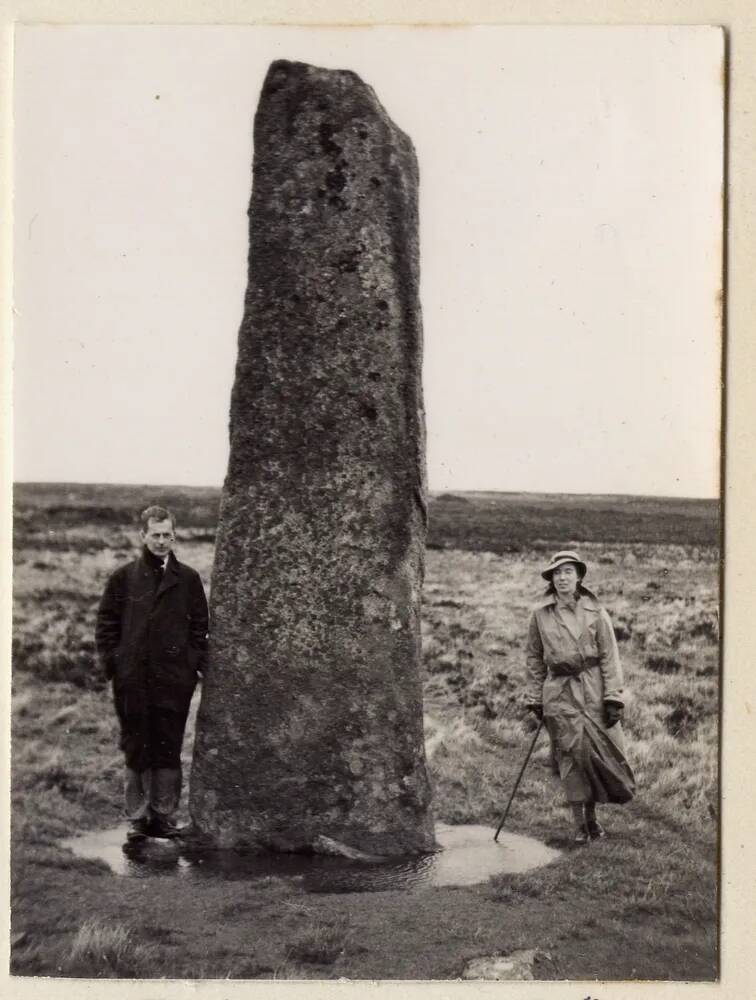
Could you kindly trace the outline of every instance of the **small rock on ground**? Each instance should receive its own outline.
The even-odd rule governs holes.
[[[352,860],[375,863],[388,860],[384,856],[367,853],[321,834],[316,836],[312,844],[313,853],[344,857]]]
[[[487,980],[491,981],[514,980],[534,980],[533,967],[537,953],[536,949],[517,950],[508,956],[483,956],[470,960],[462,973],[462,980]]]

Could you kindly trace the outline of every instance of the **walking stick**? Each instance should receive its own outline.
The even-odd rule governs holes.
[[[523,775],[534,749],[543,725],[543,719],[541,718],[524,762],[518,775],[504,813],[494,836],[493,840],[497,843],[499,835],[508,815],[509,811]]]

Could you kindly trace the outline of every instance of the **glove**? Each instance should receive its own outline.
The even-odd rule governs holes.
[[[624,708],[621,702],[610,700],[604,702],[605,715],[607,728],[611,728],[622,720]]]
[[[529,704],[527,707],[528,711],[532,712],[538,720],[540,722],[543,718],[543,708],[542,704]]]

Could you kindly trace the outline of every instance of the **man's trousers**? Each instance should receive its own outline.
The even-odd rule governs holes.
[[[124,753],[126,769],[124,786],[126,814],[130,820],[148,818],[153,814],[169,819],[178,807],[182,784],[181,763],[181,749],[191,696],[176,701],[172,707],[152,704],[143,692],[118,692],[115,696],[115,705],[121,731],[120,746]]]

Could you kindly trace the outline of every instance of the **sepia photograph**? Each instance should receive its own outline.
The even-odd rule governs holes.
[[[358,27],[17,24],[14,37],[13,542],[10,756],[10,975],[16,979],[315,981],[717,982],[720,970],[720,773],[725,114],[726,33],[715,25]]]

